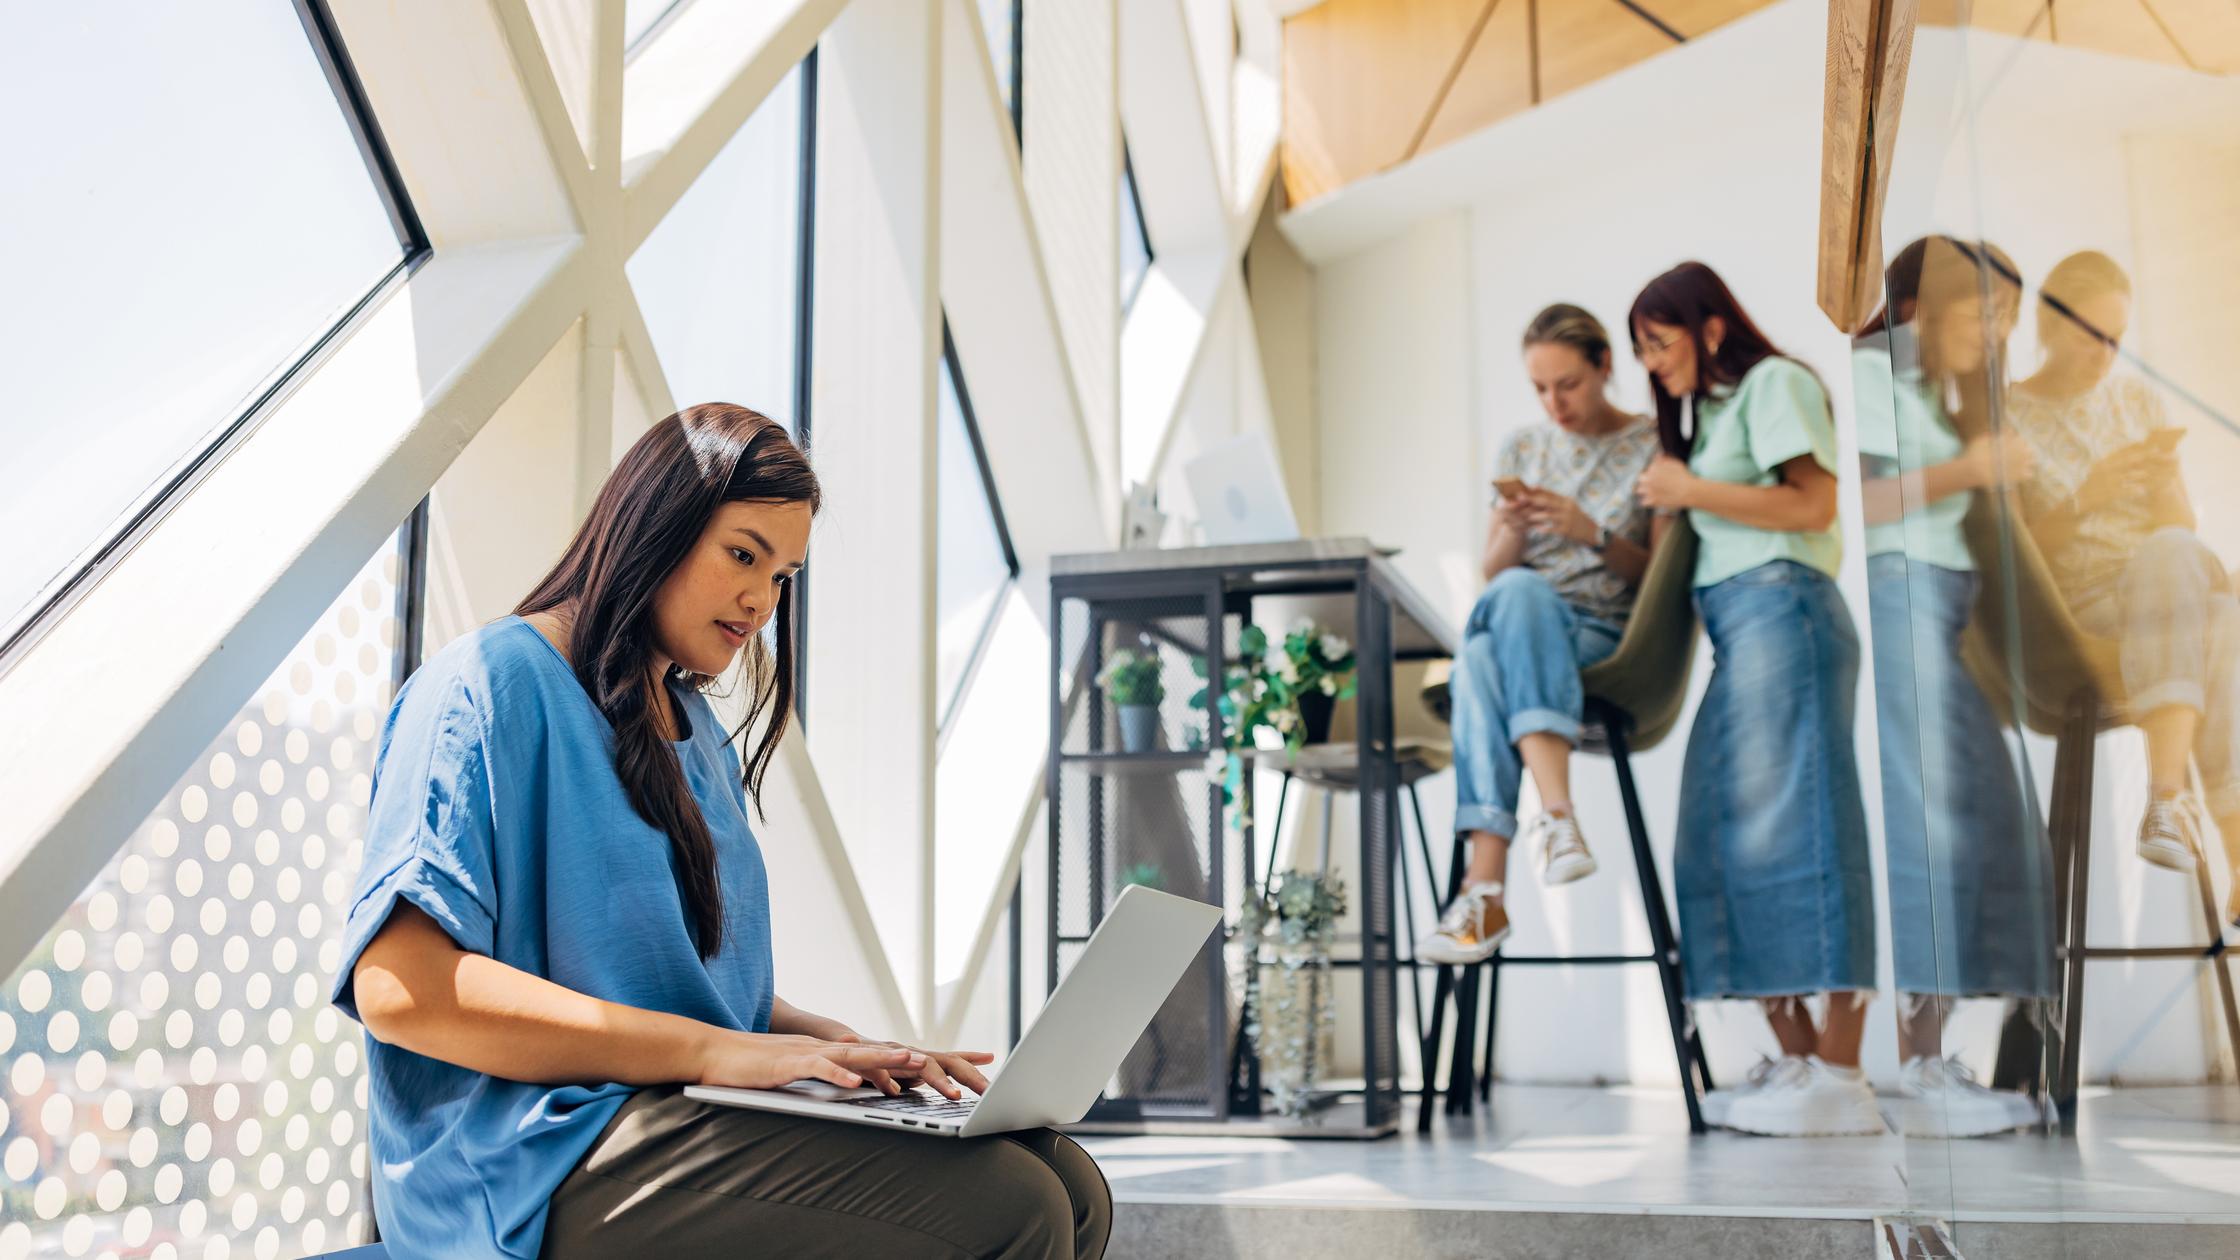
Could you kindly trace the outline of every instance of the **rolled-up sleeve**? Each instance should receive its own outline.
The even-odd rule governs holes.
[[[464,687],[455,681],[436,694],[408,694],[396,712],[376,766],[363,865],[343,936],[343,954],[331,991],[334,1002],[355,1020],[358,1016],[352,979],[359,958],[402,900],[425,912],[465,951],[494,953],[497,897],[494,885],[494,804],[483,720]]]

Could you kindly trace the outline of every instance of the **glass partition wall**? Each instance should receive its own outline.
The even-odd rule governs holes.
[[[2240,82],[2199,68],[2211,62],[2183,22],[2145,43],[2042,15],[2010,31],[1927,23],[1917,30],[1899,127],[1874,137],[1891,177],[1883,216],[1883,309],[1853,341],[1851,380],[1866,561],[1871,700],[1878,766],[1889,983],[1877,1019],[1897,1037],[1901,1094],[1894,1107],[1908,1208],[1945,1221],[1961,1254],[2067,1255],[2104,1233],[2231,1219],[2240,1209],[2240,1024],[2229,945],[2240,938],[2240,614],[2231,567],[2240,559],[2240,320],[2230,304],[2240,269]]]

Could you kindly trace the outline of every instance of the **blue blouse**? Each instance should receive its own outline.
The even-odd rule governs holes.
[[[749,823],[737,755],[704,696],[681,694],[692,732],[673,745],[716,844],[727,918],[723,946],[712,960],[698,957],[673,867],[671,841],[637,814],[615,772],[613,732],[559,652],[533,627],[511,616],[458,639],[426,663],[401,691],[381,737],[365,851],[332,1000],[356,1019],[351,971],[401,899],[429,914],[461,947],[597,998],[745,1031],[766,1032],[774,999],[766,869]],[[635,1088],[617,1083],[555,1086],[498,1079],[368,1038],[370,1139],[375,1210],[392,1257],[539,1255],[549,1200]]]

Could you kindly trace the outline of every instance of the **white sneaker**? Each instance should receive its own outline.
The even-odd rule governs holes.
[[[1537,837],[1543,883],[1552,887],[1567,884],[1591,875],[1597,868],[1596,859],[1591,855],[1574,818],[1567,814],[1542,813],[1531,824],[1531,833]]]
[[[2142,818],[2137,835],[2137,850],[2140,857],[2151,864],[2181,873],[2191,873],[2195,869],[2202,827],[2199,802],[2189,790],[2167,795],[2153,794]]]
[[[1705,1124],[1724,1127],[1734,1102],[1763,1091],[1779,1072],[1804,1070],[1804,1059],[1794,1056],[1784,1056],[1778,1059],[1764,1057],[1749,1071],[1742,1085],[1713,1089],[1700,1097],[1699,1105]]]
[[[1802,1071],[1777,1071],[1765,1088],[1734,1103],[1728,1111],[1727,1127],[1744,1132],[1783,1137],[1881,1135],[1887,1131],[1871,1088],[1859,1069],[1835,1069],[1814,1056],[1805,1060]]]
[[[1496,882],[1472,885],[1461,892],[1440,918],[1439,926],[1416,942],[1414,953],[1416,960],[1444,965],[1476,965],[1492,955],[1510,933],[1510,924],[1501,900],[1504,885]]]
[[[1906,1061],[1899,1081],[1903,1101],[1897,1110],[1901,1128],[1907,1136],[1925,1138],[1970,1138],[2007,1132],[2036,1119],[2036,1103],[2021,1094],[1989,1089],[1980,1084],[1966,1066],[1950,1058],[1921,1056]]]

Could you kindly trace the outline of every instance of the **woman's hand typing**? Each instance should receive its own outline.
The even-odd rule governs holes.
[[[888,1048],[908,1051],[913,1061],[905,1066],[872,1071],[866,1074],[872,1084],[890,1094],[899,1094],[905,1086],[922,1082],[951,1100],[961,1099],[960,1087],[983,1095],[988,1087],[988,1080],[978,1069],[995,1061],[992,1054],[979,1051],[932,1051],[919,1049],[892,1042],[871,1043],[850,1032],[840,1040],[873,1048]]]
[[[711,1027],[702,1055],[698,1084],[759,1089],[779,1088],[803,1080],[821,1080],[847,1089],[887,1080],[890,1073],[907,1074],[925,1071],[930,1065],[927,1057],[906,1047],[826,1040],[800,1035],[747,1033]]]

